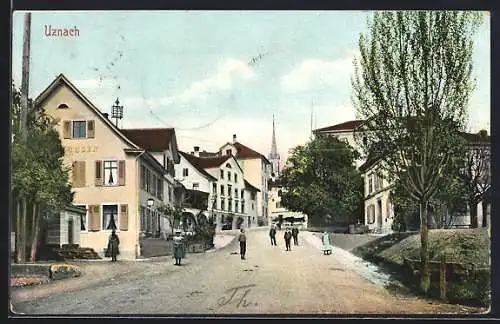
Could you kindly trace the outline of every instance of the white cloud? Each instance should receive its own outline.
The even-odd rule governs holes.
[[[321,87],[325,87],[342,84],[349,84],[351,75],[354,70],[353,65],[354,52],[350,52],[342,58],[331,61],[326,61],[318,59],[308,59],[303,61],[299,64],[290,72],[281,78],[281,85],[283,90],[287,92],[301,91]]]
[[[249,67],[247,63],[239,60],[229,59],[220,63],[212,76],[193,82],[184,90],[176,95],[170,96],[146,99],[142,97],[130,97],[124,98],[124,102],[130,105],[136,106],[141,105],[146,105],[152,108],[159,106],[166,106],[177,103],[185,103],[204,98],[211,93],[216,91],[229,90],[235,86],[235,84],[241,80],[249,80],[255,77],[255,72]]]

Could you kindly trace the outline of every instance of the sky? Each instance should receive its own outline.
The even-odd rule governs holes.
[[[236,134],[238,141],[267,156],[271,147],[273,115],[275,119],[277,144],[283,165],[290,148],[307,142],[313,129],[332,125],[355,119],[356,114],[351,102],[351,87],[350,78],[353,72],[352,59],[358,51],[359,34],[367,32],[366,20],[372,13],[368,11],[181,11],[47,12],[32,12],[30,78],[29,96],[35,98],[62,72],[77,88],[102,111],[110,113],[116,97],[125,108],[120,127],[128,128],[175,127],[179,149],[190,152],[197,145],[201,150],[216,151]],[[487,14],[475,40],[473,75],[477,83],[469,105],[469,131],[490,130],[490,20]],[[21,82],[21,71],[24,12],[15,12],[13,16],[12,37],[12,72],[14,83],[19,86]],[[50,28],[78,28],[78,37],[47,37],[44,30]]]

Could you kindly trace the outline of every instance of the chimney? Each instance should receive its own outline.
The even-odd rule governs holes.
[[[194,154],[197,158],[198,157],[200,156],[199,152],[200,154],[200,147],[198,146],[194,146]]]
[[[236,143],[237,139],[236,134],[233,134],[233,143]]]

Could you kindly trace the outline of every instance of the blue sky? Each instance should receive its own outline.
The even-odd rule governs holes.
[[[124,106],[123,128],[156,127],[175,127],[180,148],[191,152],[193,145],[209,151],[216,150],[236,134],[239,141],[267,155],[271,147],[272,118],[275,114],[278,149],[284,159],[290,147],[305,143],[310,135],[312,106],[314,111],[313,129],[355,119],[355,112],[350,101],[351,87],[352,59],[356,52],[360,32],[366,32],[366,19],[370,12],[366,11],[195,11],[121,12],[36,12],[32,13],[30,84],[30,96],[35,97],[60,73],[64,73],[86,96],[104,112],[109,112],[116,96]],[[477,86],[470,103],[469,131],[490,130],[490,22],[487,16],[477,36],[474,58],[474,75],[477,79]],[[13,79],[20,86],[24,13],[16,12],[13,17]],[[70,28],[76,26],[79,30],[79,38],[51,38],[44,35],[45,25],[55,28]],[[251,66],[247,62],[261,54],[260,58]]]

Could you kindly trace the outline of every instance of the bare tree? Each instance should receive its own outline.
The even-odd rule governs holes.
[[[455,154],[454,145],[458,140],[459,132],[465,128],[467,103],[474,87],[474,81],[471,76],[472,66],[473,34],[481,21],[479,13],[451,11],[393,11],[389,12],[376,12],[368,23],[370,35],[361,34],[359,41],[360,59],[355,61],[355,74],[352,80],[353,90],[353,102],[360,118],[364,120],[357,133],[356,137],[364,151],[380,158],[380,165],[391,180],[398,180],[411,197],[419,204],[420,215],[421,257],[421,289],[427,293],[430,286],[428,244],[428,203],[435,193],[443,172]]]
[[[490,138],[487,136],[486,131],[481,131],[475,139],[471,140],[471,143],[465,157],[465,165],[460,174],[467,188],[467,199],[470,207],[471,225],[473,227],[479,227],[477,215],[477,206],[481,201],[485,199],[487,194],[491,187],[490,158],[491,153]],[[487,227],[486,219],[486,215],[483,215],[482,227]]]

